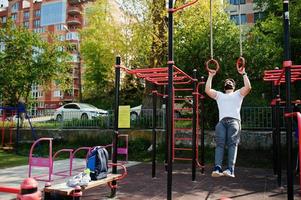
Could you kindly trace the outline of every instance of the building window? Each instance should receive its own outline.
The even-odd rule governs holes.
[[[27,21],[23,22],[24,29],[25,28],[29,28],[29,23],[30,22]]]
[[[56,90],[55,92],[54,90],[53,97],[61,97],[62,95],[61,91],[60,90]]]
[[[77,40],[78,42],[79,38],[79,34],[76,32],[68,32],[66,35],[66,40]]]
[[[36,17],[40,17],[41,15],[41,11],[39,10],[35,10],[34,13],[35,18]]]
[[[260,20],[263,19],[264,15],[264,13],[262,12],[256,12],[258,13],[254,13],[254,23],[255,23]]]
[[[30,16],[30,15],[29,11],[27,11],[23,13],[23,18],[24,20],[28,20]]]
[[[246,0],[229,0],[229,3],[233,5],[246,4]]]
[[[40,27],[40,20],[34,20],[34,26],[35,28]]]
[[[56,26],[55,24],[55,28],[57,31],[61,31],[64,30],[64,24],[57,24]]]
[[[5,43],[4,42],[0,42],[0,52],[4,52],[5,50]]]
[[[236,25],[239,25],[239,15],[231,15],[230,18]],[[242,14],[240,15],[241,17],[241,24],[246,24],[247,23],[247,19],[246,14]]]
[[[14,4],[13,4],[11,8],[11,12],[14,13],[18,12],[19,10],[19,3],[18,2]]]
[[[46,26],[58,24],[64,24],[66,21],[66,15],[67,17],[66,11],[67,5],[67,1],[56,1],[52,2],[46,2],[41,5],[41,24],[42,26]]]
[[[8,17],[4,16],[2,17],[1,18],[1,23],[6,23],[7,22],[7,18]]]
[[[65,41],[65,35],[59,35],[58,38],[60,41]]]
[[[18,20],[17,19],[17,13],[13,13],[11,16],[11,19],[14,21]]]
[[[44,33],[45,31],[45,27],[41,27],[43,28],[34,28],[33,31],[35,33]]]

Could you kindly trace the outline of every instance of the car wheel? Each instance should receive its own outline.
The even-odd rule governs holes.
[[[62,115],[60,114],[59,113],[56,117],[56,121],[62,121]]]
[[[136,121],[138,118],[138,114],[136,112],[132,112],[131,111],[130,116],[131,121]]]
[[[88,115],[85,113],[84,112],[81,116],[81,120],[88,120]]]

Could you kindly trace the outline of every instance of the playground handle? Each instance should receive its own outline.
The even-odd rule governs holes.
[[[170,10],[168,11],[173,13],[183,9],[196,3],[198,0],[194,0],[192,1],[187,3],[183,5],[178,7],[179,8],[175,8],[169,9]]]

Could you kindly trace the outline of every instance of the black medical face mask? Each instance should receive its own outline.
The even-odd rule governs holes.
[[[224,87],[224,90],[233,90],[234,88],[234,86],[230,84],[226,84]]]

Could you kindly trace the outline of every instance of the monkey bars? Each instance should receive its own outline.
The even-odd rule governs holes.
[[[161,68],[155,68],[135,69],[129,69],[123,66],[120,66],[123,70],[130,74],[137,76],[138,78],[142,78],[149,82],[154,84],[157,85],[168,85],[168,69],[167,67]],[[190,84],[193,83],[194,79],[190,76],[174,65],[173,66],[174,71],[173,76],[173,84],[180,85]]]
[[[301,80],[301,65],[291,65],[291,63],[286,64],[288,65],[283,65],[285,66],[281,69],[267,70],[264,71],[264,76],[263,80],[266,81],[273,81],[274,83],[274,85],[281,85],[281,83],[285,83],[285,69],[288,67],[290,67],[291,71],[291,82],[294,82],[298,80]]]

